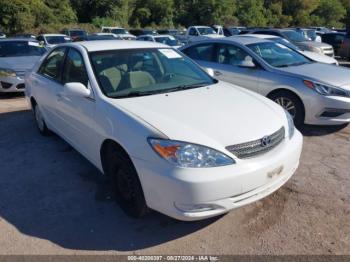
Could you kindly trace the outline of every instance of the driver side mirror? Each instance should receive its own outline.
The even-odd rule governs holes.
[[[214,78],[215,76],[214,70],[211,68],[204,68],[204,69],[210,76]]]
[[[84,84],[77,82],[73,82],[69,83],[66,83],[63,88],[64,88],[64,94],[71,97],[80,97],[85,98],[90,97],[91,93],[91,90],[87,88]]]
[[[253,58],[250,56],[246,56],[244,60],[242,60],[238,66],[244,68],[255,68],[256,66],[254,62],[253,63]]]

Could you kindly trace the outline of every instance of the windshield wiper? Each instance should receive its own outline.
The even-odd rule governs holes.
[[[128,98],[132,97],[145,96],[164,93],[174,92],[182,90],[197,88],[207,85],[207,83],[197,83],[199,84],[184,85],[180,85],[172,88],[166,89],[155,90],[149,91],[132,91],[128,93],[120,95],[113,96],[113,98]]]

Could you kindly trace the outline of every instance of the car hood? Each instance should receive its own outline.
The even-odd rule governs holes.
[[[331,47],[331,46],[325,43],[312,41],[304,41],[300,42],[295,42],[295,44],[299,47],[303,49],[304,48],[309,49],[310,47],[321,48],[327,48]]]
[[[25,71],[30,70],[41,57],[42,56],[24,56],[22,57],[1,57],[0,60],[0,68],[13,69],[11,70],[18,71]]]
[[[264,97],[239,87],[222,82],[211,86],[163,94],[124,99],[111,99],[113,103],[136,116],[151,125],[170,139],[200,144],[219,149],[223,149],[227,146],[259,139],[267,135],[274,133],[284,125],[286,121],[283,110],[276,104]]]
[[[339,67],[334,65],[330,65],[321,63],[312,63],[298,66],[294,66],[282,68],[278,68],[278,71],[287,73],[293,76],[297,76],[303,79],[310,79],[331,85],[340,87],[344,87],[350,90],[350,69],[343,67]]]
[[[315,52],[307,51],[301,51],[302,55],[303,54],[310,59],[314,61],[329,64],[337,64],[337,60],[329,56],[321,54]]]

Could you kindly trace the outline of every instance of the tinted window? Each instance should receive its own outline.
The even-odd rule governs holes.
[[[213,61],[213,58],[214,44],[209,43],[207,44],[203,44],[192,46],[184,50],[184,53],[190,57],[195,60],[209,61]]]
[[[217,49],[216,62],[222,64],[234,65],[235,66],[241,65],[243,61],[250,57],[251,59],[251,56],[245,52],[245,51],[240,48],[233,45],[221,44],[219,44]]]
[[[39,73],[45,76],[47,76],[58,81],[60,81],[60,75],[66,49],[64,48],[58,48],[49,54],[49,55],[45,60],[39,70]]]
[[[197,31],[193,28],[191,28],[189,32],[189,35],[197,35]]]
[[[0,43],[0,57],[11,57],[32,56],[39,56],[43,55],[46,51],[46,49],[39,45],[39,43],[35,41],[4,41]]]
[[[83,59],[81,55],[78,51],[74,49],[70,49],[68,52],[65,62],[63,74],[62,79],[63,79],[63,83],[78,82],[84,84],[86,87],[88,83],[88,78],[86,70]]]
[[[70,38],[65,36],[46,36],[46,39],[49,44],[58,44],[62,43],[71,42]]]

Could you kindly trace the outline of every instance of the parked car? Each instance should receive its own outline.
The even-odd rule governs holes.
[[[212,68],[217,78],[249,89],[267,97],[279,104],[291,114],[296,124],[334,125],[350,123],[350,69],[322,63],[317,63],[281,44],[264,39],[237,36],[233,37],[203,41],[186,46],[179,49],[205,68]]]
[[[304,51],[302,50],[298,47],[287,40],[287,39],[276,36],[270,35],[249,34],[244,34],[246,35],[239,35],[242,37],[255,37],[263,39],[265,39],[279,43],[288,47],[294,50],[295,51],[300,53],[313,61],[323,63],[337,65],[338,67],[339,63],[335,58],[325,55],[309,51]]]
[[[309,28],[312,29],[316,30],[317,33],[321,34],[334,32],[334,31],[326,27],[316,27],[314,26]]]
[[[86,41],[93,41],[110,40],[124,40],[121,36],[116,34],[110,33],[96,33],[87,36]]]
[[[294,30],[298,33],[302,34],[303,37],[311,41],[322,42],[321,38],[320,36],[316,34],[316,30],[315,29],[299,28],[294,28]]]
[[[216,33],[217,34],[221,36],[222,37],[226,36],[224,34],[224,30],[223,26],[219,25],[212,25],[214,26],[210,26],[213,28]]]
[[[8,38],[0,40],[0,93],[7,92],[23,92],[25,88],[24,77],[27,71],[31,69],[34,65],[46,51],[45,47],[40,46],[38,41],[31,39]]]
[[[241,33],[242,31],[248,29],[245,27],[225,27],[223,28],[224,32],[224,35],[227,37],[237,35]]]
[[[170,35],[175,36],[179,34],[180,34],[180,30],[176,29],[159,29],[161,30],[157,30],[157,33],[161,35]]]
[[[314,52],[327,55],[332,57],[334,56],[334,52],[333,47],[327,44],[323,43],[316,42],[308,40],[300,34],[299,34],[293,30],[289,29],[263,29],[261,30],[256,30],[252,32],[249,33],[254,34],[258,34],[273,35],[281,37],[286,39],[297,46],[302,50]]]
[[[70,37],[72,41],[84,41],[86,38],[88,34],[85,30],[81,29],[63,29],[61,32],[61,33]]]
[[[143,35],[136,38],[140,41],[145,41],[156,42],[164,44],[175,48],[180,48],[178,47],[182,46],[182,43],[174,37],[170,35]]]
[[[326,33],[322,35],[322,42],[332,45],[336,56],[339,56],[345,58],[350,59],[350,54],[349,49],[350,51],[349,39],[350,37],[348,36],[344,33]]]
[[[6,34],[0,31],[0,39],[5,38],[6,38]]]
[[[45,45],[47,48],[51,48],[54,47],[59,44],[70,42],[72,41],[71,38],[66,35],[62,34],[42,34],[38,36],[37,39],[41,45]]]
[[[15,37],[18,38],[31,38],[36,39],[36,36],[34,34],[30,33],[19,33],[21,34],[16,34]]]
[[[223,214],[233,209],[256,201],[279,189],[293,174],[298,166],[302,145],[302,136],[294,127],[291,117],[281,107],[261,96],[227,83],[219,82],[178,51],[158,43],[131,41],[127,45],[121,41],[101,41],[64,44],[52,50],[39,65],[35,67],[26,79],[28,100],[32,107],[39,131],[44,134],[50,130],[58,134],[81,153],[109,178],[116,193],[116,200],[127,214],[137,217],[143,216],[149,208],[181,220],[198,220]]]
[[[137,36],[144,35],[156,35],[157,33],[157,31],[152,29],[130,29],[129,32],[133,35],[137,37]]]
[[[124,40],[135,40],[136,38],[135,36],[129,33],[130,32],[125,29],[120,27],[112,27],[102,26],[101,31],[103,33],[112,33],[117,36]]]

